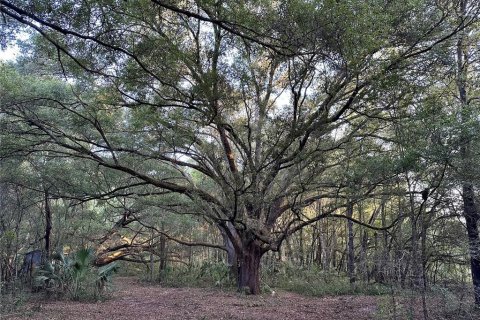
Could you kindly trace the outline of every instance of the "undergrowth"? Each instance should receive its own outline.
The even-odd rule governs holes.
[[[368,284],[360,282],[352,284],[345,275],[334,272],[325,271],[316,266],[302,267],[287,263],[277,265],[275,269],[269,269],[263,270],[263,278],[265,282],[269,287],[276,288],[301,294],[311,296],[350,295],[386,295],[389,291],[387,286],[380,284]]]
[[[3,282],[0,288],[0,318],[5,315],[13,313],[17,311],[23,307],[30,297],[31,295],[25,286],[21,281],[15,280],[7,284]]]
[[[226,289],[235,287],[235,280],[232,276],[227,266],[221,262],[205,262],[205,263],[188,266],[171,268],[171,266],[162,272],[161,279],[156,279],[164,285],[174,287],[211,287],[213,286]]]
[[[289,264],[282,264],[274,269],[268,268],[262,268],[261,282],[262,292],[267,293],[271,293],[274,291],[283,290],[311,296],[344,295],[350,295],[354,294],[365,295],[380,295],[389,293],[388,287],[378,284],[365,284],[359,283],[354,285],[350,284],[347,278],[334,272],[325,272],[316,267],[302,268]],[[228,267],[222,262],[204,262],[204,263],[187,266],[168,268],[162,273],[160,281],[158,276],[155,281],[159,281],[164,285],[174,287],[217,287],[225,289],[235,289],[236,285],[234,277],[232,276]],[[145,281],[149,281],[150,276],[146,273],[143,277]]]
[[[456,287],[436,285],[431,285],[425,293],[426,305],[426,313],[423,307],[422,301],[423,297],[421,292],[410,289],[404,289],[392,287],[390,293],[379,298],[375,320],[425,319],[446,320],[476,320],[480,319],[480,308],[474,307],[471,289],[466,285],[458,284]]]

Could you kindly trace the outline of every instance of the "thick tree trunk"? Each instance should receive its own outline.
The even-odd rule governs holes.
[[[237,254],[238,258],[238,277],[237,282],[239,290],[244,292],[248,294],[260,294],[260,260],[264,253],[264,250],[254,242],[245,247],[242,254]]]

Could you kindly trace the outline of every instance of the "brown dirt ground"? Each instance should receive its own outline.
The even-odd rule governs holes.
[[[44,301],[31,302],[25,306],[24,311],[9,316],[5,319],[14,320],[29,319],[36,320],[73,319],[84,320],[113,319],[117,320],[170,319],[226,319],[230,320],[251,319],[276,320],[286,319],[290,320],[303,319],[327,320],[337,319],[360,320],[373,319],[377,308],[377,302],[375,297],[363,296],[346,296],[317,298],[313,297],[307,297],[292,293],[280,292],[273,295],[247,296],[234,292],[223,291],[218,289],[192,288],[169,288],[144,284],[133,278],[117,278],[115,282],[115,289],[113,297],[103,302],[89,303],[62,301]]]

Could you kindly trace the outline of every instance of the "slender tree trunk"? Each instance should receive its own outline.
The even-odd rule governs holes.
[[[378,243],[378,233],[374,231],[373,238],[373,243],[375,255],[374,260],[375,262],[372,268],[371,272],[368,273],[368,277],[367,281],[370,281],[370,279],[374,279],[377,282],[381,282],[381,280],[379,274],[379,262],[380,250]]]
[[[324,271],[326,268],[325,264],[325,260],[326,260],[324,252],[325,250],[325,246],[323,232],[320,228],[317,237],[318,237],[317,242],[317,253],[316,260],[317,264],[321,266]]]
[[[166,237],[163,235],[161,236],[160,237],[160,241],[159,246],[160,256],[158,274],[158,281],[162,281],[164,276],[167,265],[167,257],[168,259],[167,250],[167,241]],[[163,226],[162,229],[163,231]]]
[[[298,231],[299,237],[299,252],[298,256],[300,265],[302,265],[303,267],[305,260],[305,252],[303,234],[303,229],[300,229],[299,233]]]
[[[358,265],[357,263],[359,271],[358,269],[357,273],[361,276],[362,281],[367,281],[368,275],[367,258],[368,236],[368,231],[365,229],[360,229],[360,257]],[[359,205],[359,217],[360,221],[364,221],[364,211],[361,205]]]
[[[347,272],[349,277],[350,283],[354,284],[356,279],[355,276],[355,257],[354,242],[353,223],[351,220],[347,220],[348,239],[347,250],[348,251],[347,256],[348,254],[347,263]],[[352,218],[353,216],[353,205],[349,204],[347,208],[347,212],[346,213],[347,217]]]
[[[419,238],[417,224],[418,221],[416,212],[415,207],[414,195],[410,193],[410,209],[411,231],[411,245],[412,249],[411,253],[412,269],[412,288],[419,288],[421,284],[421,264],[419,254]],[[409,190],[412,191],[412,189],[409,185]]]
[[[427,242],[426,244],[427,238],[427,231],[429,223],[426,217],[426,202],[424,202],[422,208],[420,208],[421,212],[419,214],[421,218],[421,255],[422,277],[422,287],[421,285],[422,300],[423,318],[426,320],[429,318],[426,298],[427,286]]]
[[[150,251],[149,271],[149,281],[152,282],[154,281],[154,256],[153,251]],[[152,250],[152,247],[151,248]]]
[[[46,188],[44,192],[45,210],[45,237],[44,235],[45,243],[45,258],[48,262],[50,255],[51,248],[50,246],[51,242],[50,237],[51,239],[52,221],[52,214],[49,201],[49,192]]]
[[[405,246],[397,240],[398,241],[394,241],[394,254],[393,261],[394,271],[396,279],[400,284],[401,288],[405,288],[405,281],[406,275],[408,271],[409,259],[410,255],[405,255]],[[403,227],[404,219],[400,219],[397,229],[395,233],[401,235],[403,232]],[[403,203],[403,199],[399,197],[398,199],[397,208],[398,212],[402,212],[404,207]]]
[[[381,263],[381,276],[384,282],[386,282],[388,278],[390,261],[389,260],[390,255],[388,243],[388,236],[387,232],[383,231],[382,234],[382,242]],[[386,227],[387,226],[386,217],[386,213],[385,202],[382,202],[381,207],[381,219],[382,227]]]
[[[309,265],[316,263],[316,251],[318,237],[317,234],[318,230],[315,225],[312,225],[312,231],[311,240],[309,248],[307,263]]]
[[[329,253],[330,251],[330,257],[329,262],[333,270],[334,269],[337,267],[337,236],[335,227],[333,225],[332,229],[332,233],[330,235],[330,248]]]

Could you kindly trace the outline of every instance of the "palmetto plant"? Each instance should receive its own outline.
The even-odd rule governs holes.
[[[80,299],[97,298],[101,295],[105,286],[110,280],[113,273],[117,271],[118,267],[116,263],[112,263],[98,268],[94,267],[93,262],[95,256],[93,250],[89,248],[83,248],[66,257],[63,253],[58,253],[52,256],[52,261],[47,261],[40,270],[38,270],[35,278],[36,286],[47,290],[62,294],[68,294],[71,298],[76,300]]]

